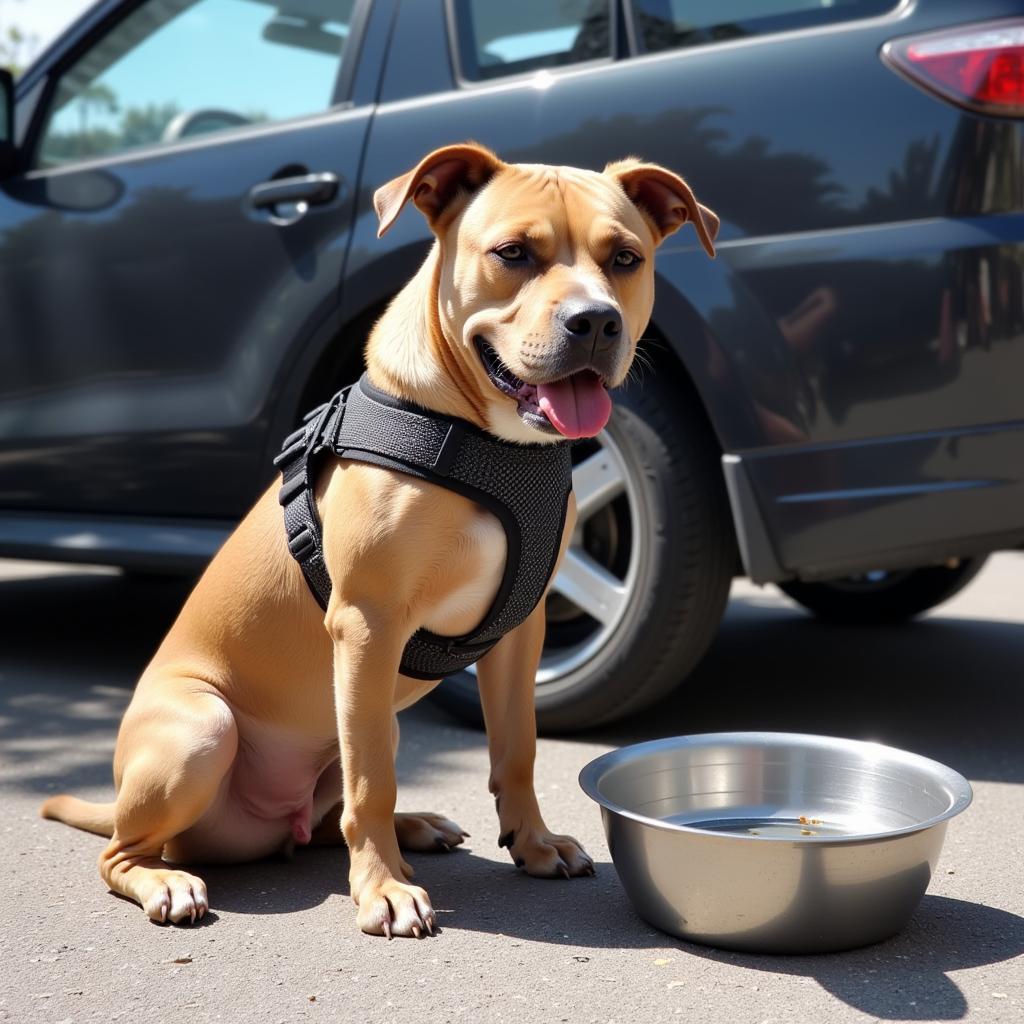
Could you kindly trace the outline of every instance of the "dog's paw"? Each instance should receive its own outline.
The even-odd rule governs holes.
[[[355,898],[358,905],[357,923],[363,932],[374,935],[383,935],[390,939],[395,936],[403,936],[419,938],[426,934],[433,935],[436,924],[436,917],[428,895],[422,888],[390,879],[379,885],[366,885]]]
[[[453,847],[461,844],[470,835],[457,824],[441,815],[430,813],[401,813],[395,815],[395,829],[400,849],[423,852],[449,851]]]
[[[547,831],[534,832],[522,829],[508,832],[499,837],[499,845],[508,848],[516,867],[522,868],[531,876],[551,878],[595,875],[595,864],[578,841],[570,836],[554,834]]]
[[[147,892],[139,900],[151,920],[160,923],[189,924],[201,919],[207,912],[209,904],[205,883],[198,877],[180,870],[154,870],[146,881]]]

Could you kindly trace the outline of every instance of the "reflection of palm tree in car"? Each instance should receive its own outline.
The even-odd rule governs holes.
[[[88,132],[88,122],[90,112],[95,110],[111,114],[116,113],[118,109],[118,101],[116,95],[108,86],[98,82],[93,82],[81,90],[75,98],[78,104],[80,121],[79,128],[81,136],[85,138]]]

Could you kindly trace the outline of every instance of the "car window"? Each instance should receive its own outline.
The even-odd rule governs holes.
[[[824,24],[881,14],[897,7],[897,0],[633,0],[631,5],[638,43],[642,52],[658,52],[663,50]]]
[[[96,43],[60,76],[36,155],[36,165],[51,166],[256,123],[273,121],[327,109],[332,103],[355,0],[147,0]]]
[[[457,0],[454,7],[460,69],[463,78],[470,81],[480,81],[539,69],[559,67],[596,59],[609,58],[612,54],[612,26],[611,3],[607,0]]]

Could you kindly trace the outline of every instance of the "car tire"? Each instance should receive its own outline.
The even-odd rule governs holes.
[[[914,617],[946,601],[966,586],[978,574],[988,556],[961,559],[955,567],[938,566],[891,572],[877,572],[836,580],[813,582],[796,581],[777,584],[785,594],[823,620],[846,624],[874,624],[897,623]]]
[[[536,684],[536,715],[540,731],[575,731],[610,722],[648,706],[678,686],[699,661],[716,634],[737,565],[736,547],[716,442],[693,392],[683,394],[669,376],[660,374],[618,395],[609,425],[596,440],[579,443],[574,450],[574,483],[580,514],[572,543],[547,599],[548,632]],[[483,724],[475,675],[472,669],[447,679],[434,692],[436,701],[465,722]]]

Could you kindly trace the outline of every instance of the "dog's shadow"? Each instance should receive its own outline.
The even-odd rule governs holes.
[[[634,912],[609,862],[598,862],[596,876],[565,881],[531,878],[517,869],[459,850],[446,855],[406,855],[417,872],[416,882],[427,886],[443,930],[471,932],[583,949],[641,949],[675,947],[681,954],[750,971],[809,978],[846,1004],[880,1020],[959,1020],[968,1013],[968,1000],[949,974],[1014,959],[1024,954],[1024,918],[989,906],[945,897],[927,895],[907,927],[898,935],[882,943],[852,951],[814,956],[764,956],[719,950],[677,940],[650,927]],[[230,914],[257,915],[295,913],[321,905],[333,896],[347,896],[348,857],[344,848],[300,849],[290,863],[266,861],[236,866],[209,866],[200,871],[210,886],[214,908]],[[217,923],[212,912],[203,924]]]
[[[441,928],[501,935],[511,938],[576,946],[642,948],[664,946],[669,939],[643,922],[633,911],[609,862],[597,862],[597,876],[567,880],[533,878],[512,866],[473,856],[471,851],[457,850],[447,854],[405,854],[417,873],[414,881],[428,889]],[[291,914],[313,909],[335,896],[348,897],[348,854],[343,848],[301,848],[290,862],[271,860],[238,865],[209,865],[195,868],[208,884],[213,909],[232,914],[251,915]]]

